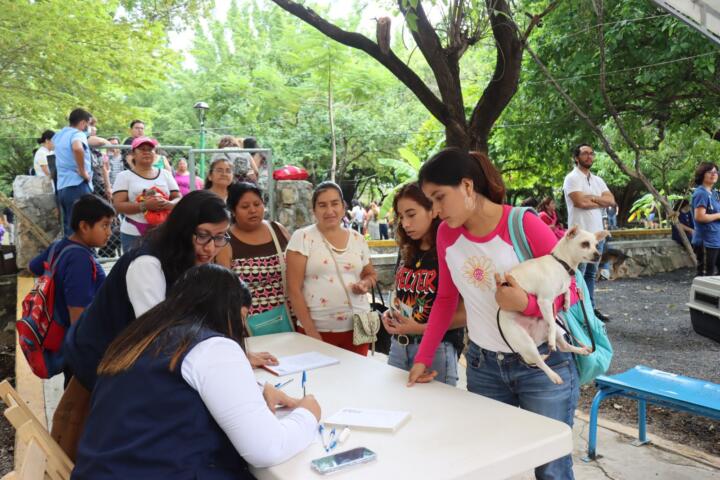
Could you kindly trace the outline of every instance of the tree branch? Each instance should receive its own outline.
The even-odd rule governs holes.
[[[522,37],[522,41],[525,42],[527,41],[535,27],[539,26],[543,18],[557,7],[559,0],[556,0],[549,4],[544,11],[539,14],[531,16],[531,20],[525,32]]]
[[[363,51],[375,59],[384,66],[404,84],[410,89],[435,118],[446,126],[450,121],[450,116],[447,108],[443,103],[430,89],[417,74],[404,63],[391,51],[386,55],[381,52],[377,44],[361,34],[344,30],[325,20],[312,10],[290,0],[272,0],[275,4],[332,39],[344,45]]]
[[[615,106],[609,96],[607,92],[606,64],[604,30],[603,26],[604,20],[604,9],[603,0],[593,0],[593,5],[596,11],[598,18],[598,39],[600,67],[600,72],[599,81],[601,94],[608,110],[615,122],[622,136],[635,155],[634,167],[635,171],[639,173],[640,151],[639,145],[631,138],[622,121]]]
[[[437,33],[427,17],[421,1],[418,0],[416,7],[404,8],[402,0],[398,0],[398,5],[401,12],[406,18],[409,13],[415,13],[416,19],[417,31],[411,29],[412,36],[433,72],[444,104],[449,111],[450,118],[457,123],[462,118],[462,125],[443,123],[449,129],[458,129],[463,132],[466,130],[464,106],[459,70],[459,57],[450,50],[444,50]],[[451,27],[449,34],[453,31]]]
[[[487,140],[490,130],[514,95],[517,91],[522,63],[523,43],[517,33],[519,29],[513,19],[510,7],[506,0],[486,0],[486,7],[496,44],[497,52],[495,69],[491,80],[473,110],[470,121],[470,128],[476,141],[472,148],[483,151],[488,149]]]

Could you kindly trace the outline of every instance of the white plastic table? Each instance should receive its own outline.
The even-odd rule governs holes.
[[[279,356],[315,351],[338,358],[341,364],[307,371],[306,393],[315,395],[321,406],[324,419],[342,408],[349,407],[410,411],[412,418],[394,433],[354,429],[347,441],[331,452],[336,453],[356,447],[366,447],[377,453],[377,460],[326,476],[335,479],[430,479],[501,479],[522,473],[572,452],[572,431],[563,423],[437,382],[406,388],[407,372],[296,333],[280,334],[248,338],[248,349],[252,351],[268,351]],[[324,477],[311,470],[310,461],[326,455],[320,443],[316,442],[292,459],[275,467],[252,470],[258,479],[320,479]],[[292,396],[302,396],[300,374],[278,377],[257,369],[258,380],[295,379],[283,389]]]

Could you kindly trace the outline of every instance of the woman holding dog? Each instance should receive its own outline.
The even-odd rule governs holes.
[[[385,312],[382,319],[385,328],[392,336],[388,364],[409,371],[414,362],[438,288],[439,278],[437,252],[435,242],[440,221],[432,210],[432,202],[424,195],[417,182],[405,184],[396,194],[393,201],[393,209],[398,222],[396,237],[400,251],[395,277],[395,294],[390,309]],[[450,326],[433,357],[431,369],[438,372],[436,380],[455,386],[458,380],[457,361],[463,346],[466,317],[464,307],[460,301]]]
[[[437,245],[440,281],[439,288],[421,344],[410,372],[408,385],[431,381],[437,374],[431,370],[434,353],[449,327],[461,294],[465,304],[470,343],[466,354],[468,390],[572,425],[574,412],[579,396],[578,374],[571,354],[558,351],[548,352],[547,342],[537,346],[541,354],[549,354],[546,364],[563,378],[563,384],[555,384],[539,369],[526,366],[503,339],[496,320],[498,309],[517,312],[517,321],[525,326],[541,328],[536,322],[542,322],[536,298],[524,292],[510,275],[506,277],[507,284],[501,284],[499,276],[519,263],[509,234],[508,221],[511,206],[503,204],[505,188],[501,177],[484,153],[469,152],[456,148],[447,148],[434,156],[424,164],[419,173],[419,182],[425,195],[432,200],[434,208],[443,222],[438,228]],[[528,212],[522,219],[524,231],[534,257],[549,254],[557,242],[555,234],[536,216]],[[534,469],[538,479],[573,479],[572,459],[569,455]],[[562,295],[555,303],[562,305]]]

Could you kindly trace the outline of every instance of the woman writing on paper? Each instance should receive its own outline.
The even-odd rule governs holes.
[[[412,366],[432,308],[439,282],[437,251],[435,245],[436,234],[440,221],[432,210],[432,202],[424,195],[416,181],[405,185],[396,193],[393,202],[393,209],[398,222],[396,238],[400,250],[395,279],[395,293],[392,306],[383,314],[383,325],[392,336],[388,364],[408,371]],[[457,361],[463,346],[466,318],[464,305],[460,301],[448,331],[444,336],[433,358],[431,368],[438,373],[436,380],[455,386],[458,380]]]
[[[319,184],[313,192],[312,205],[316,223],[294,232],[287,246],[287,277],[290,300],[298,320],[298,332],[365,356],[369,349],[369,344],[353,345],[353,315],[370,313],[370,306],[366,295],[376,283],[376,273],[370,259],[369,246],[358,232],[343,227],[344,201],[341,189],[337,184],[327,181]]]
[[[72,478],[97,480],[121,478],[185,478],[254,479],[247,466],[266,467],[284,462],[314,442],[321,411],[319,405],[311,394],[296,400],[267,384],[262,389],[258,387],[244,348],[245,332],[243,322],[251,303],[250,291],[233,273],[217,265],[207,264],[190,268],[173,286],[167,299],[141,316],[113,341],[98,368],[99,376],[93,394],[91,409],[80,444]],[[277,419],[273,413],[277,404],[295,409],[283,419]]]
[[[536,298],[522,290],[511,277],[506,277],[507,285],[498,283],[499,276],[519,263],[509,232],[508,221],[511,206],[503,204],[505,190],[502,178],[485,154],[448,147],[434,156],[423,165],[419,173],[419,182],[423,191],[432,201],[435,210],[443,221],[438,229],[437,247],[440,276],[439,288],[422,341],[409,376],[409,384],[431,381],[435,374],[430,370],[436,350],[451,323],[460,295],[464,299],[470,343],[467,352],[467,387],[469,391],[564,422],[571,426],[579,395],[578,375],[572,354],[557,351],[549,352],[547,342],[537,346],[541,354],[548,354],[546,364],[561,376],[563,383],[556,385],[539,369],[526,366],[502,338],[497,321],[498,308],[518,313],[515,321],[541,331],[548,328],[542,321]],[[555,235],[536,215],[527,212],[521,220],[533,257],[549,254],[557,242]],[[568,455],[535,469],[537,479],[573,479],[572,458]],[[578,302],[573,280],[571,285],[572,303]],[[563,295],[556,299],[555,306],[563,306]]]
[[[280,223],[264,221],[265,207],[260,189],[253,183],[241,182],[229,186],[227,205],[233,220],[229,231],[230,239],[229,244],[221,250],[217,257],[217,263],[233,270],[251,291],[253,299],[249,315],[260,314],[278,308],[284,308],[287,298],[283,281],[283,270],[285,266],[284,251],[288,243],[289,233]]]

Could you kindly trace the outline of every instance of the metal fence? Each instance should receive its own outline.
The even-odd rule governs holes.
[[[266,157],[267,183],[264,187],[268,207],[267,211],[272,219],[275,211],[275,194],[274,187],[272,150],[263,148],[257,149],[229,148],[219,149],[197,149],[190,146],[170,146],[160,145],[159,149],[165,151],[172,166],[182,157],[186,158],[190,174],[189,183],[190,190],[195,190],[196,179],[198,175],[204,176],[207,164],[206,154],[225,153],[239,153],[244,152],[249,154],[260,153]],[[116,260],[122,253],[120,238],[120,229],[121,215],[118,215],[112,228],[112,234],[106,246],[98,250],[98,256],[103,260]],[[116,149],[122,151],[128,151],[132,149],[129,145],[106,145],[93,148],[99,151]],[[99,195],[104,196],[104,191],[95,191]]]

